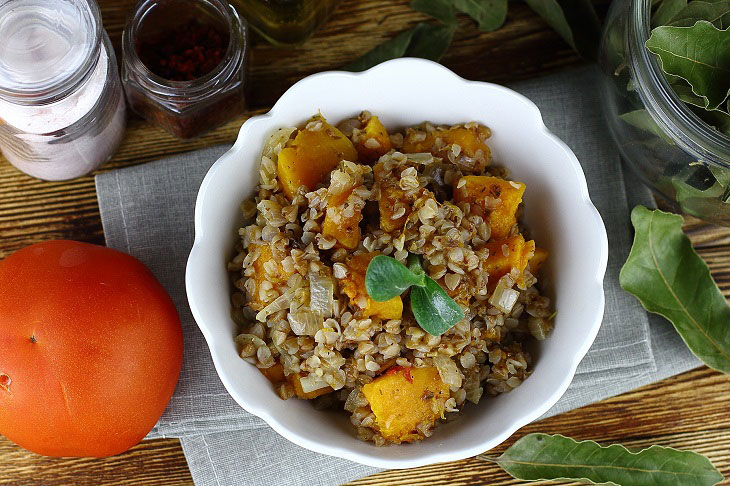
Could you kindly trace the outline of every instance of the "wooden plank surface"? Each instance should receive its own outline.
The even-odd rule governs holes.
[[[179,142],[141,120],[131,117],[128,131],[120,150],[101,170],[111,170],[218,143],[232,143],[242,122],[249,116],[265,111],[289,85],[310,73],[337,68],[416,21],[424,20],[423,16],[408,9],[406,0],[345,0],[329,22],[314,37],[297,49],[274,48],[254,37],[251,60],[251,111],[209,134],[191,142]],[[704,368],[602,402],[530,425],[519,431],[507,444],[528,432],[562,433],[578,438],[643,446],[654,443],[692,449],[707,454],[726,476],[730,476],[730,377]],[[102,243],[103,236],[92,176],[59,183],[42,182],[25,176],[0,159],[0,258],[28,244],[53,238],[65,238]],[[480,33],[468,19],[462,17],[455,40],[443,63],[464,77],[501,83],[523,79],[570,67],[580,62],[555,33],[521,3],[511,2],[508,22],[495,33]],[[192,480],[177,440],[145,441],[122,455],[106,459],[50,459],[28,453],[0,437],[0,485],[191,485]],[[474,459],[402,471],[385,472],[352,483],[362,485],[425,485],[518,484],[492,463]],[[713,227],[689,217],[685,227],[725,294],[730,297],[730,229]],[[126,16],[136,0],[99,0],[106,27],[119,53],[119,43]],[[497,455],[506,445],[492,452]]]

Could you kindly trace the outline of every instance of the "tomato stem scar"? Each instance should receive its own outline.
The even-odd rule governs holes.
[[[0,389],[4,389],[5,391],[10,392],[9,387],[12,382],[10,376],[5,373],[0,372]]]
[[[33,335],[31,335],[30,338],[30,342],[32,343],[36,343],[37,341],[35,336]]]

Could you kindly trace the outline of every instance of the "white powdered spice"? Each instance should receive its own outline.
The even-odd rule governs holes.
[[[50,83],[46,91],[52,91],[64,83],[70,75],[80,70],[88,54],[99,47],[96,65],[83,83],[63,98],[52,103],[18,104],[11,94],[0,99],[0,146],[6,158],[20,170],[38,178],[50,180],[62,180],[80,176],[93,170],[109,158],[120,142],[125,128],[125,102],[114,58],[108,51],[106,34],[95,45],[94,26],[78,9],[87,8],[80,3],[71,7],[50,2],[45,6],[41,1],[26,5],[21,0],[13,11],[2,12],[6,24],[22,25],[18,28],[0,28],[0,87],[21,92],[25,90],[37,91],[39,86]],[[15,21],[6,17],[18,17]],[[33,56],[26,55],[32,50]]]

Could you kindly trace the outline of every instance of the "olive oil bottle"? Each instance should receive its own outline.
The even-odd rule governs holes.
[[[307,39],[314,31],[320,25],[326,20],[334,9],[339,0],[230,0],[231,4],[237,9],[240,15],[246,18],[254,29],[274,45],[292,45],[300,43]]]

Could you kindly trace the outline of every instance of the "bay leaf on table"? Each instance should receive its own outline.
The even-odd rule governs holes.
[[[730,306],[713,280],[706,264],[693,249],[689,240],[682,230],[683,220],[681,216],[637,206],[632,211],[631,218],[635,231],[635,237],[628,259],[621,270],[619,279],[622,287],[638,298],[644,307],[650,312],[662,315],[672,323],[691,351],[709,367],[730,374]]]
[[[439,25],[427,23],[420,23],[414,29],[413,37],[405,53],[406,56],[415,57],[437,61],[441,59],[448,49],[452,41],[455,30],[455,25]]]
[[[343,67],[344,70],[351,71],[362,71],[388,60],[404,56],[413,36],[415,32],[415,27],[400,33],[394,37],[380,44],[374,48]]]
[[[456,23],[456,17],[452,2],[451,0],[412,0],[410,3],[410,7],[414,10],[424,13],[438,20],[447,25],[450,25]]]
[[[662,68],[667,74],[678,76],[686,80],[692,88],[692,92],[705,100],[704,108],[712,110],[718,108],[727,98],[730,87],[730,30],[719,30],[708,21],[700,21],[689,27],[660,26],[653,29],[650,37],[646,42],[646,47],[659,57]]]
[[[508,7],[508,0],[452,0],[454,7],[460,11],[468,15],[477,22],[480,30],[485,32],[495,30],[502,26],[506,19]]]
[[[600,21],[590,0],[525,0],[529,7],[541,17],[577,52],[586,59],[596,59],[601,28]]]
[[[526,480],[540,480],[569,479],[624,486],[643,486],[651,484],[666,486],[712,486],[723,480],[723,476],[705,456],[689,451],[683,451],[655,445],[637,452],[632,452],[620,445],[601,446],[593,441],[579,441],[560,435],[533,433],[521,438],[495,461],[514,478]]]

